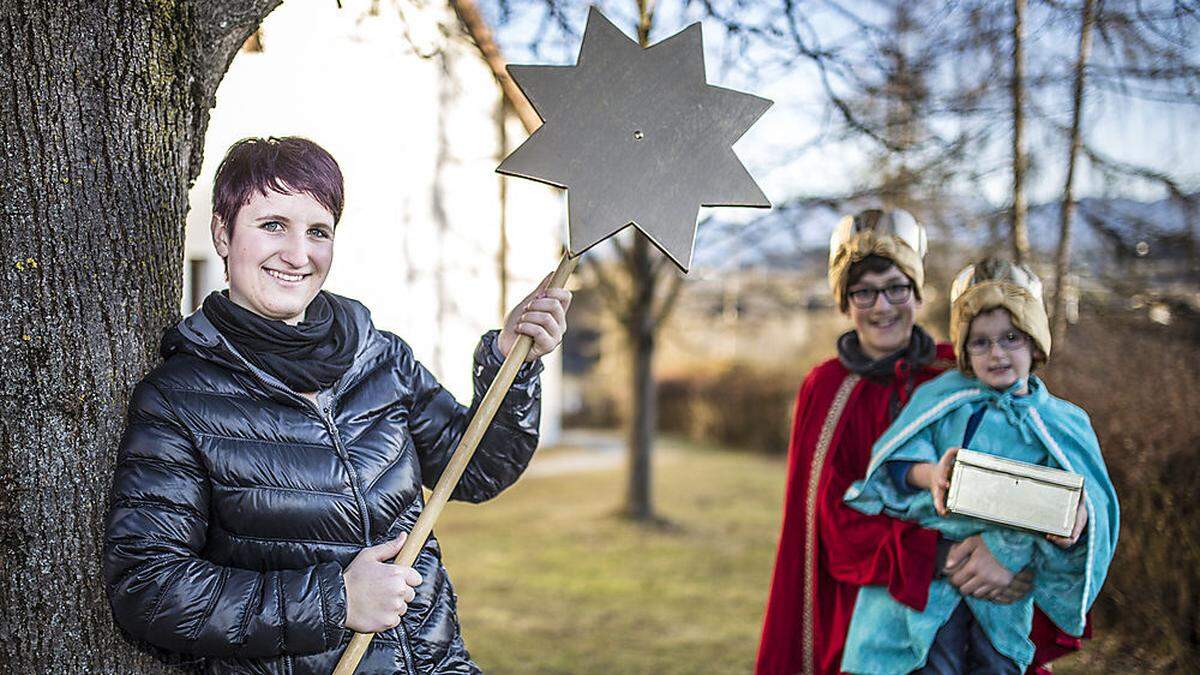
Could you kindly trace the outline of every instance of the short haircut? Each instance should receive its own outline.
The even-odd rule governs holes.
[[[849,288],[856,284],[868,273],[882,274],[893,268],[903,273],[892,259],[876,254],[871,254],[851,264],[848,269],[845,291],[842,295],[841,312],[847,312],[849,308]],[[920,294],[913,281],[906,275],[910,283],[914,283],[913,291],[920,299]]]
[[[300,137],[247,138],[234,143],[227,152],[216,172],[213,191],[213,213],[222,219],[231,234],[237,214],[256,192],[266,195],[268,190],[284,194],[304,193],[310,195],[333,215],[335,227],[340,218],[344,203],[344,189],[343,176],[337,163],[329,153],[311,140]]]

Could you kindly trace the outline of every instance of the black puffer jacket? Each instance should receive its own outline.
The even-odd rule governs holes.
[[[381,543],[411,529],[424,504],[421,485],[434,486],[474,411],[460,405],[413,356],[409,347],[396,336],[375,330],[366,309],[351,300],[363,337],[354,364],[331,390],[319,393],[317,406],[241,358],[200,311],[178,323],[163,339],[164,362],[135,387],[118,459],[104,551],[104,576],[116,622],[134,638],[180,658],[198,660],[211,673],[330,673],[351,633],[345,629],[345,591],[341,573],[362,547]],[[414,565],[424,580],[400,626],[376,636],[357,673],[455,673],[476,671],[460,635],[453,590],[441,562],[439,544],[431,536]],[[536,446],[540,404],[538,364],[524,365],[452,498],[477,502],[493,497],[515,481],[527,465]],[[485,335],[475,355],[474,386],[476,405],[501,364],[493,349],[495,332]]]

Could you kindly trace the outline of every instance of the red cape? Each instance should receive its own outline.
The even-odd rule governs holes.
[[[896,600],[916,610],[924,609],[935,566],[938,532],[885,516],[867,516],[851,509],[841,501],[847,487],[866,473],[872,444],[890,424],[889,402],[893,396],[905,404],[912,389],[955,364],[952,346],[939,343],[934,363],[913,373],[902,359],[891,377],[885,381],[855,377],[835,358],[812,369],[799,390],[793,417],[783,523],[756,667],[758,675],[789,675],[793,673],[837,673],[858,589],[862,585],[885,585]],[[1037,610],[1031,636],[1038,650],[1031,670],[1079,647],[1079,640],[1063,634]]]

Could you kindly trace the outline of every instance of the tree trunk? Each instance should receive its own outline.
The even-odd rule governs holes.
[[[1026,0],[1013,0],[1012,53],[1012,66],[1011,91],[1013,122],[1012,145],[1012,172],[1013,176],[1011,230],[1014,261],[1019,263],[1028,261],[1030,256],[1030,246],[1027,228],[1027,208],[1024,187],[1024,175],[1027,162],[1023,144],[1024,118],[1023,104],[1024,94],[1024,56],[1023,31]]]
[[[1085,0],[1083,5],[1080,38],[1073,85],[1072,118],[1068,154],[1067,170],[1060,216],[1060,236],[1055,263],[1055,285],[1052,314],[1052,342],[1059,347],[1065,337],[1066,327],[1066,283],[1069,271],[1071,232],[1071,222],[1075,208],[1074,191],[1074,181],[1082,135],[1082,119],[1085,96],[1086,66],[1090,49],[1091,34],[1094,21],[1095,0]]]
[[[0,136],[5,154],[0,164],[0,401],[4,401],[0,424],[0,599],[0,672],[157,672],[158,663],[129,647],[116,633],[102,585],[100,563],[104,514],[128,397],[133,385],[156,363],[160,332],[177,317],[181,293],[183,239],[189,185],[199,171],[206,124],[216,86],[240,44],[279,0],[224,3],[55,2],[37,3],[0,0]]]
[[[628,342],[632,353],[631,364],[632,407],[628,429],[629,451],[629,480],[625,514],[636,520],[649,521],[655,518],[652,497],[652,456],[656,417],[656,386],[653,369],[656,329],[653,314],[655,280],[649,253],[649,245],[644,236],[636,235],[631,247],[635,301],[629,304],[630,314],[626,323]]]

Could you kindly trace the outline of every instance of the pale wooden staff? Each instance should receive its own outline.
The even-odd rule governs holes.
[[[526,335],[520,335],[493,380],[426,504],[393,563],[410,567],[414,564],[434,525],[513,382],[519,369],[524,363],[533,345],[533,339]],[[374,637],[374,633],[355,633],[334,670],[334,675],[352,675]],[[568,252],[564,254],[546,288],[563,288],[578,260]]]

